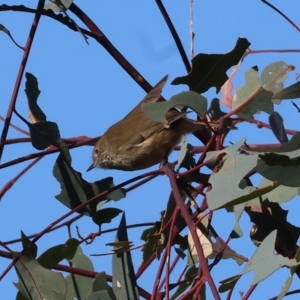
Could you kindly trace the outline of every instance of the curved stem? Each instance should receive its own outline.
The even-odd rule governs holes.
[[[189,60],[186,54],[181,41],[177,32],[165,8],[161,0],[155,0],[156,4],[157,4],[164,19],[171,33],[176,45],[181,57],[186,69],[186,70],[188,74],[191,70],[191,68]]]
[[[178,206],[185,221],[189,229],[192,236],[200,263],[200,266],[203,272],[203,274],[207,281],[210,287],[215,300],[219,300],[221,299],[217,289],[209,271],[207,262],[204,256],[203,249],[200,243],[196,230],[196,228],[192,221],[188,211],[186,207],[183,202],[179,192],[174,172],[167,166],[163,166],[162,170],[169,178],[172,189],[173,194],[176,201],[177,206]]]

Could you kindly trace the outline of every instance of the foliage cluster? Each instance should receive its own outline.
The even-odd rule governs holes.
[[[245,38],[239,38],[231,51],[224,54],[197,54],[189,63],[178,36],[166,11],[160,1],[156,1],[173,36],[186,68],[187,74],[172,80],[173,85],[186,84],[190,90],[175,95],[167,101],[162,97],[160,102],[143,105],[143,111],[151,118],[169,127],[165,116],[170,108],[192,109],[204,124],[203,129],[194,134],[202,146],[190,145],[185,139],[182,143],[178,160],[173,166],[166,164],[158,170],[145,173],[115,186],[112,176],[91,183],[86,181],[72,165],[70,149],[93,144],[98,138],[75,141],[61,138],[58,124],[48,120],[46,114],[37,103],[40,92],[37,78],[31,73],[25,73],[26,82],[25,91],[28,101],[30,123],[16,111],[17,95],[40,18],[47,16],[81,34],[86,42],[89,35],[105,48],[127,73],[148,93],[152,87],[139,72],[123,57],[88,16],[70,0],[44,5],[44,1],[39,1],[36,10],[21,6],[0,6],[0,11],[8,10],[34,13],[34,20],[25,48],[15,42],[8,29],[1,25],[1,30],[10,36],[13,42],[24,51],[24,56],[1,134],[0,158],[7,143],[7,135],[14,113],[27,125],[32,146],[41,152],[1,164],[1,169],[29,160],[33,161],[1,189],[1,197],[12,188],[15,182],[45,155],[59,152],[53,168],[53,175],[60,184],[61,192],[55,198],[70,210],[33,237],[27,237],[22,231],[21,238],[23,250],[17,253],[0,241],[6,251],[0,251],[0,256],[12,258],[12,262],[0,276],[1,280],[13,266],[20,280],[15,285],[18,290],[17,299],[137,299],[204,299],[208,288],[215,299],[221,299],[221,293],[228,291],[229,300],[235,285],[243,274],[254,271],[254,277],[244,299],[248,298],[257,285],[279,268],[289,267],[291,274],[277,299],[287,294],[294,274],[300,275],[299,263],[300,257],[297,244],[300,229],[287,221],[287,212],[279,206],[299,194],[300,180],[300,133],[285,129],[281,115],[274,110],[274,105],[286,99],[300,98],[300,86],[298,82],[284,88],[284,82],[294,67],[280,60],[267,66],[260,73],[256,65],[245,73],[245,85],[233,91],[233,78],[246,56],[253,53],[249,47],[251,43]],[[170,183],[170,195],[161,218],[151,224],[141,233],[143,258],[139,269],[135,272],[132,261],[132,252],[135,248],[128,238],[128,228],[124,212],[117,208],[109,207],[110,201],[120,201],[134,189],[161,175],[166,176]],[[83,253],[80,243],[96,243],[98,237],[106,232],[101,227],[121,215],[114,242],[109,243],[112,248],[112,277],[99,270],[95,273],[91,260]],[[227,147],[225,141],[229,132],[238,130],[240,123],[251,123],[272,130],[280,144],[273,145],[247,145],[245,137]],[[250,236],[257,249],[250,260],[229,247],[229,242],[242,236],[239,221],[243,212],[248,214],[253,225]],[[213,212],[222,208],[234,213],[236,222],[228,239],[223,241],[214,228]],[[218,288],[211,274],[212,269],[229,257],[239,265],[246,263],[240,273],[223,280]],[[69,239],[63,244],[53,246],[38,256],[37,243],[40,238],[64,226],[68,227]],[[137,280],[156,259],[160,262],[151,294],[137,284]],[[78,231],[76,239],[70,228],[81,217],[90,218],[100,229],[83,238]],[[186,266],[177,282],[170,283],[170,276],[179,259],[186,260]],[[212,87],[222,94],[221,99],[212,99],[209,103],[203,94]],[[255,117],[261,110],[269,115],[269,124],[258,121]],[[88,30],[79,27],[70,17],[71,12],[87,26]],[[252,183],[251,177],[256,174],[261,175],[262,181],[257,187]],[[228,106],[228,112],[221,111],[220,102]],[[70,273],[66,277],[56,270]],[[225,73],[232,67],[233,71],[229,76]],[[66,259],[70,265],[59,264]],[[174,258],[170,263],[171,252]]]

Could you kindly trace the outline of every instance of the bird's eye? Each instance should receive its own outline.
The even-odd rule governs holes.
[[[98,154],[99,151],[98,148],[95,148],[94,153],[97,154]]]

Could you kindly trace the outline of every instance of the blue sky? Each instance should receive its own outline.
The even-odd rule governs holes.
[[[81,36],[50,18],[42,17],[36,34],[26,70],[38,77],[40,93],[38,102],[49,120],[57,123],[63,139],[82,136],[93,137],[100,136],[107,128],[126,114],[144,97],[145,93],[98,43],[90,37],[88,46]],[[188,88],[184,86],[170,86],[171,80],[186,73],[185,69],[170,33],[154,1],[88,1],[79,0],[75,3],[92,19],[114,45],[139,72],[153,85],[168,73],[170,79],[162,94],[168,99],[175,94]],[[229,0],[225,1],[195,1],[194,10],[195,53],[226,53],[233,48],[238,37],[245,37],[250,41],[252,50],[275,49],[299,49],[299,32],[280,16],[260,1],[248,1]],[[4,196],[0,205],[0,218],[1,222],[0,241],[6,241],[19,237],[21,229],[28,235],[40,231],[67,211],[54,197],[60,192],[60,185],[52,175],[52,168],[58,154],[53,154],[45,157],[19,180]],[[167,178],[160,176],[143,187],[130,192],[125,199],[110,205],[125,210],[128,224],[155,221],[160,217],[159,213],[165,208],[170,189]],[[5,117],[23,52],[8,39],[5,34],[1,34],[2,53],[0,67],[2,71],[0,116]],[[235,88],[244,85],[244,72],[256,64],[261,72],[269,63],[281,60],[296,67],[285,83],[286,86],[295,82],[295,75],[299,70],[299,53],[252,54],[246,58],[234,80]],[[86,173],[86,169],[91,163],[92,146],[85,146],[71,151],[73,166],[89,182],[113,175],[116,184],[140,174],[144,171],[131,172],[96,170]],[[190,49],[189,22],[189,1],[165,1],[165,5],[189,57]],[[0,23],[7,27],[17,42],[24,46],[34,14],[13,12],[0,12]],[[265,129],[258,130],[254,125],[241,125],[236,133],[230,134],[225,144],[246,138],[248,143],[277,143],[275,137]],[[254,291],[253,298],[265,299],[278,294],[289,273],[286,268],[271,276]],[[251,224],[247,215],[243,215],[241,223],[245,236],[230,243],[231,248],[250,258],[255,249],[248,237]],[[222,210],[214,213],[214,227],[225,241],[234,225],[234,216]],[[274,107],[283,116],[286,128],[298,130],[300,116],[288,100]],[[28,142],[6,146],[1,163],[6,162],[37,151]],[[241,269],[231,260],[223,260],[212,272],[216,282],[238,273]],[[47,235],[38,242],[39,254],[51,246],[66,242],[67,230],[63,230]],[[86,254],[110,252],[110,248],[104,244],[114,240],[114,234],[100,236],[92,245],[83,248]],[[299,0],[271,2],[299,24]],[[0,284],[0,295],[6,295],[6,299],[13,299],[17,291],[10,282],[18,280],[12,269]],[[1,187],[27,165],[29,161],[1,170],[0,183]],[[25,84],[23,79],[18,97],[16,109],[26,118],[28,114],[27,100],[24,92]],[[97,231],[96,225],[87,217],[77,223],[82,237]],[[151,293],[152,287],[150,281],[158,265],[157,260],[138,283]],[[106,257],[92,258],[95,270],[110,273],[110,260]],[[253,275],[249,273],[238,282],[233,299],[237,299],[239,291],[247,291]],[[298,226],[296,203],[283,204],[283,209],[290,209],[287,220]],[[139,245],[140,230],[132,230],[129,234],[130,240]],[[32,0],[24,2],[6,1],[7,5],[22,4],[34,8],[37,2]],[[136,269],[141,261],[141,251],[136,249],[133,253]],[[8,139],[23,137],[21,133],[9,128]],[[12,123],[26,130],[26,125],[14,115]],[[209,101],[216,96],[214,88],[204,94]],[[9,262],[5,259],[0,259],[0,271],[4,270]],[[118,217],[112,224],[106,225],[103,229],[118,226]],[[267,121],[267,115],[262,113],[256,118]],[[20,244],[11,247],[16,251],[22,249]],[[80,27],[81,22],[75,19]],[[296,295],[288,299],[296,299]],[[171,156],[176,159],[176,153]]]

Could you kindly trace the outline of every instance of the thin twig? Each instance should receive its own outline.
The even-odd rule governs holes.
[[[300,113],[300,109],[294,101],[291,101],[293,106],[297,109],[298,113]]]
[[[246,292],[242,298],[242,300],[246,300],[249,299],[249,298],[257,286],[259,284],[253,284],[255,285],[251,285],[247,292]]]
[[[285,19],[298,31],[300,31],[300,28],[290,19],[278,9],[273,5],[269,3],[269,2],[265,0],[260,0],[264,3],[270,7],[278,13]]]
[[[187,73],[189,73],[191,69],[190,63],[186,54],[183,47],[182,43],[174,26],[161,0],[155,0],[156,4],[157,4],[164,19],[165,20],[168,27],[176,44],[176,45],[181,57],[186,69]]]
[[[69,10],[77,16],[89,29],[93,33],[95,38],[109,53],[120,65],[146,92],[151,92],[149,91],[153,88],[140,73],[128,62],[125,58],[113,45],[104,34],[90,18],[73,2],[69,8]],[[85,32],[83,29],[82,31],[84,34]]]
[[[199,240],[194,223],[192,221],[188,211],[186,207],[182,201],[176,180],[176,176],[173,172],[168,166],[164,166],[162,169],[168,177],[170,181],[172,192],[176,201],[176,203],[179,208],[192,236],[200,263],[201,269],[203,271],[203,275],[208,283],[210,287],[212,293],[215,299],[218,300],[220,299],[220,296],[213,280],[209,271],[207,262],[204,255],[202,246]]]
[[[13,112],[14,111],[21,82],[23,77],[23,75],[29,55],[32,44],[43,9],[45,0],[39,0],[36,11],[27,40],[25,47],[25,49],[20,65],[17,77],[12,95],[7,113],[2,132],[1,136],[0,145],[0,162],[5,144],[5,140],[6,140]]]
[[[6,183],[0,191],[0,201],[2,198],[9,189],[16,183],[19,178],[23,175],[33,166],[41,159],[43,158],[42,156],[37,158],[33,161],[18,174],[12,179]]]
[[[194,40],[195,36],[194,29],[194,23],[193,10],[194,0],[190,0],[190,31],[191,47],[191,59],[195,58],[194,57]]]
[[[21,133],[23,133],[25,135],[30,136],[29,132],[26,131],[11,123],[8,125],[10,126]],[[0,120],[4,121],[5,123],[5,118],[3,118],[0,114]]]
[[[57,148],[53,146],[50,148],[46,149],[46,150],[34,153],[28,154],[27,155],[7,162],[2,164],[0,164],[0,169],[8,167],[12,165],[18,164],[18,163],[33,159],[38,157],[60,152],[60,149]],[[71,149],[87,145],[89,145],[94,142],[99,138],[93,138],[91,139],[84,139],[80,141],[80,139],[77,143],[74,139],[74,141],[72,144],[72,139],[69,140],[70,142],[67,149]],[[62,139],[62,141],[68,141],[68,139]]]
[[[270,53],[299,53],[300,51],[300,49],[273,49],[257,50],[248,49],[245,53],[243,57],[243,59],[248,55],[253,54]]]

